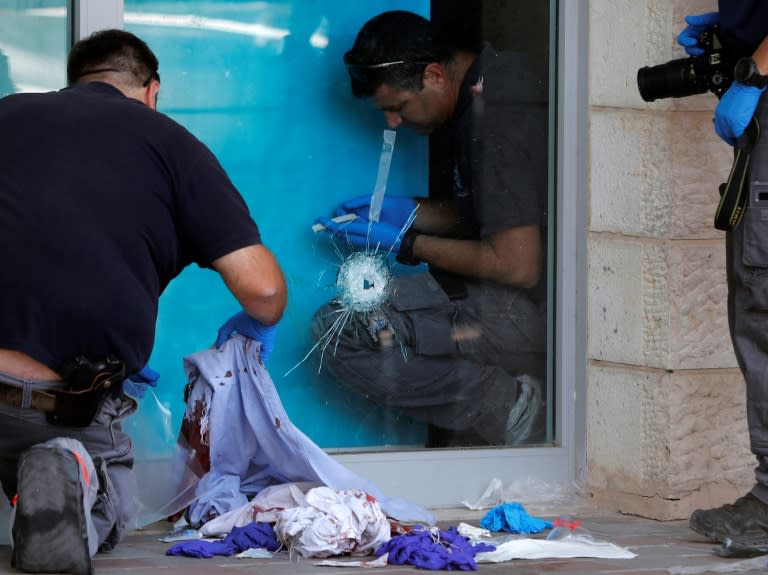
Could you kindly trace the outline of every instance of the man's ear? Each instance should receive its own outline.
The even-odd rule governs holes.
[[[437,89],[441,89],[445,87],[448,77],[445,69],[440,63],[430,63],[424,69],[422,77],[425,86],[429,85]]]
[[[142,100],[145,105],[154,110],[158,109],[157,108],[157,97],[160,87],[159,81],[152,79],[145,88]]]

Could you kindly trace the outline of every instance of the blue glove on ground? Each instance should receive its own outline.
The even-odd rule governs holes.
[[[483,543],[472,544],[469,539],[458,533],[457,527],[450,527],[446,530],[440,530],[436,533],[417,524],[410,532],[402,535],[396,535],[376,549],[375,554],[380,557],[388,552],[388,564],[395,565],[413,565],[419,569],[430,570],[476,571],[477,567],[475,555],[482,552],[488,552],[496,550],[496,546]]]
[[[243,527],[234,526],[231,531],[226,537],[224,542],[235,547],[238,553],[251,548],[262,548],[272,551],[277,551],[281,546],[280,542],[278,541],[273,528],[269,523],[261,522],[253,522]]]
[[[386,223],[401,229],[417,206],[417,204],[413,197],[407,196],[385,196],[382,203],[381,211],[379,217],[379,223]],[[350,213],[353,213],[368,221],[371,201],[371,195],[366,196],[361,196],[345,201],[336,208],[334,216],[338,216]]]
[[[265,363],[273,351],[276,336],[277,324],[268,326],[253,318],[243,311],[234,315],[219,328],[215,343],[215,347],[219,348],[236,332],[261,343],[261,350],[260,357]]]
[[[275,552],[281,546],[270,524],[261,522],[253,522],[242,527],[235,526],[223,541],[209,541],[193,540],[180,542],[167,550],[166,555],[202,558],[210,558],[214,556],[230,556],[252,548],[264,548]]]
[[[166,555],[175,556],[184,556],[198,558],[210,558],[214,556],[231,556],[236,552],[233,546],[221,541],[211,541],[192,540],[181,542],[173,546],[166,551]]]
[[[719,12],[710,12],[705,14],[686,16],[685,21],[688,25],[678,36],[677,41],[685,50],[690,56],[698,56],[704,54],[704,49],[699,44],[699,36],[703,33],[719,23]]]
[[[328,233],[343,235],[355,250],[363,250],[367,249],[371,251],[386,252],[390,250],[395,253],[399,252],[402,237],[401,228],[387,223],[372,223],[365,219],[360,219],[350,222],[339,224],[326,217],[318,217],[315,222],[323,225]]]
[[[484,528],[496,532],[503,531],[515,533],[523,533],[527,534],[538,533],[546,529],[551,529],[554,525],[549,521],[534,517],[529,515],[522,504],[515,502],[508,502],[495,507],[486,513],[481,519],[479,525]]]
[[[765,88],[759,88],[752,86],[747,86],[735,81],[722,96],[715,110],[714,121],[715,130],[720,137],[731,146],[735,146],[738,138],[742,135],[749,124]]]

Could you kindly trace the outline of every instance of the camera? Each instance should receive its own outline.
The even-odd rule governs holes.
[[[637,83],[640,94],[644,101],[652,102],[658,99],[685,97],[710,91],[719,97],[728,89],[732,81],[733,64],[725,53],[717,33],[719,28],[715,26],[698,36],[698,45],[705,51],[702,55],[672,60],[661,65],[640,68],[637,73]]]

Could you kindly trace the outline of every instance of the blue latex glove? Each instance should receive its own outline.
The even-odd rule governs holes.
[[[263,324],[250,316],[246,312],[242,311],[234,315],[221,326],[218,331],[215,347],[219,348],[236,332],[261,343],[261,351],[260,356],[262,361],[266,362],[273,350],[276,336],[277,324],[269,326]]]
[[[375,554],[379,557],[388,552],[388,564],[395,565],[403,565],[408,564],[424,570],[476,571],[478,567],[474,557],[477,553],[494,551],[497,547],[483,543],[472,544],[468,538],[459,534],[456,527],[450,527],[446,530],[438,530],[436,534],[420,525],[416,525],[413,530],[403,535],[396,535],[376,549]]]
[[[545,520],[530,516],[526,511],[521,503],[514,502],[502,504],[490,510],[480,521],[480,526],[491,531],[497,532],[501,531],[530,534],[553,528],[553,523]]]
[[[231,531],[224,540],[224,543],[233,546],[237,552],[241,552],[251,548],[262,548],[272,551],[276,551],[281,547],[281,543],[278,541],[273,528],[269,523],[259,522],[254,522],[242,527],[234,526]]]
[[[137,373],[133,375],[129,378],[132,382],[147,384],[156,387],[160,374],[154,370],[147,364]]]
[[[242,527],[235,526],[223,541],[209,541],[193,540],[180,542],[167,550],[165,555],[193,557],[197,558],[210,558],[214,556],[230,556],[244,551],[251,548],[264,548],[274,552],[282,546],[277,539],[271,524],[254,522]]]
[[[355,250],[365,250],[381,252],[391,251],[395,254],[399,252],[402,237],[401,228],[387,223],[372,223],[365,219],[359,219],[354,221],[339,224],[326,217],[319,217],[314,221],[325,226],[325,231],[343,236]]]
[[[378,222],[389,224],[401,229],[417,206],[417,203],[413,197],[405,196],[385,196],[383,200]],[[366,196],[361,196],[345,201],[336,208],[334,216],[338,216],[350,213],[354,213],[364,220],[368,221],[371,201],[371,195]]]
[[[736,146],[738,138],[742,135],[749,124],[765,88],[759,88],[742,84],[735,81],[722,96],[715,110],[714,121],[715,130],[720,137],[731,146]]]
[[[151,386],[156,387],[160,374],[154,370],[147,364],[137,373],[129,377],[123,384],[123,389],[126,394],[137,399],[141,399],[146,393],[147,386]]]
[[[166,555],[175,556],[184,556],[198,558],[210,558],[214,556],[232,556],[236,551],[234,546],[221,541],[213,541],[191,540],[181,542],[166,550]]]
[[[719,12],[710,12],[705,14],[685,16],[685,21],[688,25],[678,36],[677,41],[685,50],[690,56],[698,56],[704,54],[704,50],[699,45],[698,39],[701,34],[719,23]]]

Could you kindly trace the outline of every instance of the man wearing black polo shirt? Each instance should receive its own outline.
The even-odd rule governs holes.
[[[159,295],[189,263],[215,270],[243,307],[254,327],[267,332],[278,322],[286,304],[286,284],[278,263],[263,242],[245,203],[211,152],[184,128],[155,109],[160,84],[157,59],[147,45],[131,33],[107,29],[74,45],[68,59],[68,87],[58,92],[10,95],[0,101],[0,259],[4,272],[0,278],[0,479],[5,494],[15,502],[15,521],[12,529],[14,566],[27,571],[89,573],[96,549],[108,550],[120,540],[133,510],[132,444],[119,423],[137,409],[134,401],[121,392],[123,379],[142,370],[152,351]]]
[[[760,124],[760,134],[753,146],[746,180],[749,184],[748,203],[736,228],[726,233],[729,322],[733,346],[746,383],[747,395],[747,413],[751,449],[757,458],[756,483],[749,493],[730,504],[718,508],[694,511],[689,523],[693,530],[716,541],[751,546],[768,547],[768,339],[768,220],[764,209],[758,202],[763,201],[768,190],[768,138],[764,137],[768,123],[768,100],[765,95],[768,84],[768,3],[763,0],[719,0],[719,12],[686,17],[687,26],[677,38],[688,53],[695,56],[704,52],[698,43],[699,34],[715,25],[719,25],[719,36],[730,59],[735,62],[732,85],[722,96],[715,110],[714,127],[717,134],[729,145],[740,148],[753,116]]]
[[[426,19],[412,12],[396,11],[381,14],[366,22],[344,58],[354,96],[367,99],[383,113],[390,129],[405,126],[425,135],[440,132],[451,138],[453,188],[444,200],[386,195],[378,222],[369,222],[370,196],[357,197],[341,204],[334,214],[356,213],[358,220],[341,224],[322,216],[317,222],[361,251],[377,245],[380,252],[394,251],[401,263],[427,262],[431,273],[400,275],[393,277],[389,301],[380,309],[355,314],[324,349],[321,365],[343,384],[372,401],[397,408],[432,425],[472,437],[479,444],[505,445],[541,442],[544,438],[545,310],[545,207],[547,188],[547,107],[544,86],[522,54],[498,52],[486,43],[478,52],[460,49]],[[312,333],[319,341],[339,316],[340,304],[331,302],[316,313]],[[416,216],[405,235],[399,233],[412,214]]]

